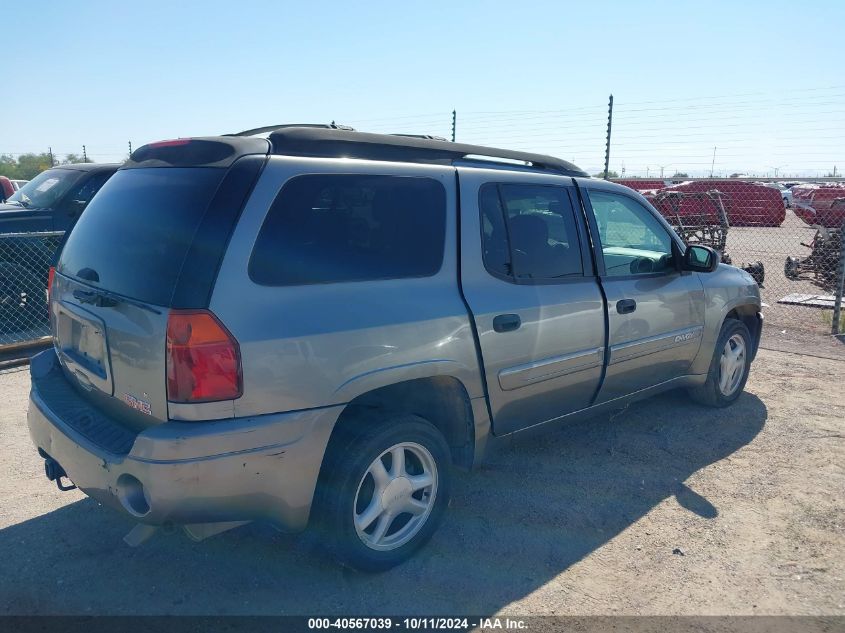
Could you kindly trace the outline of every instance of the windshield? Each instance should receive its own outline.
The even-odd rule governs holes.
[[[82,175],[82,171],[57,168],[46,170],[25,184],[8,199],[9,202],[16,202],[26,207],[41,208],[47,208],[56,203],[59,199]]]

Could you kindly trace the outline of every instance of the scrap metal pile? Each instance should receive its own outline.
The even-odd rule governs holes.
[[[692,192],[682,191],[675,188],[665,188],[654,192],[644,191],[644,195],[667,220],[686,244],[701,244],[710,247],[719,252],[724,263],[732,264],[732,259],[726,250],[728,232],[730,227],[729,214],[729,197],[719,190],[697,191]],[[738,267],[747,271],[761,286],[765,278],[764,264],[760,261],[749,263],[744,263]]]
[[[793,210],[807,224],[816,228],[816,232],[810,243],[800,243],[811,250],[808,256],[787,256],[784,266],[785,277],[792,280],[808,279],[824,289],[833,290],[837,281],[838,264],[842,253],[843,232],[845,228],[845,186],[838,183],[821,185],[799,185],[793,188]]]

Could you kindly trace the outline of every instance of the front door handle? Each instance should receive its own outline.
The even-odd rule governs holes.
[[[628,314],[634,312],[636,309],[636,301],[632,299],[624,299],[618,301],[616,305],[617,312],[620,314]]]
[[[518,314],[503,314],[496,316],[493,320],[493,325],[494,331],[501,333],[517,330],[521,324],[521,320]]]

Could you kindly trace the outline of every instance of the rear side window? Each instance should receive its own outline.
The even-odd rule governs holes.
[[[197,228],[226,171],[214,168],[142,168],[119,171],[107,181],[90,203],[67,240],[58,263],[59,272],[98,287],[154,305],[169,306],[177,279]]]
[[[260,231],[249,264],[249,273],[252,280],[261,285],[282,286],[432,276],[440,269],[444,250],[446,217],[445,190],[438,181],[422,178],[364,175],[343,175],[323,174],[295,177],[284,186],[271,207]]]
[[[524,280],[552,280],[583,275],[583,264],[573,206],[566,188],[556,186],[495,184],[483,185],[478,196],[481,215],[484,264],[495,275]]]

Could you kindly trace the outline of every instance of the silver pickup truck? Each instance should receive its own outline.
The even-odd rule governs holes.
[[[574,165],[553,157],[407,136],[366,134],[330,126],[283,126],[238,135],[165,141],[140,147],[93,199],[64,245],[49,291],[54,347],[34,358],[28,424],[49,478],[123,511],[139,522],[126,539],[137,545],[161,525],[180,525],[197,540],[247,521],[266,520],[287,531],[313,527],[343,563],[365,570],[387,569],[407,558],[432,535],[449,503],[451,467],[473,468],[497,442],[620,408],[632,400],[681,386],[707,406],[727,406],[742,393],[762,330],[759,289],[749,274],[721,263],[708,247],[684,244],[645,199],[629,188],[590,178]]]

